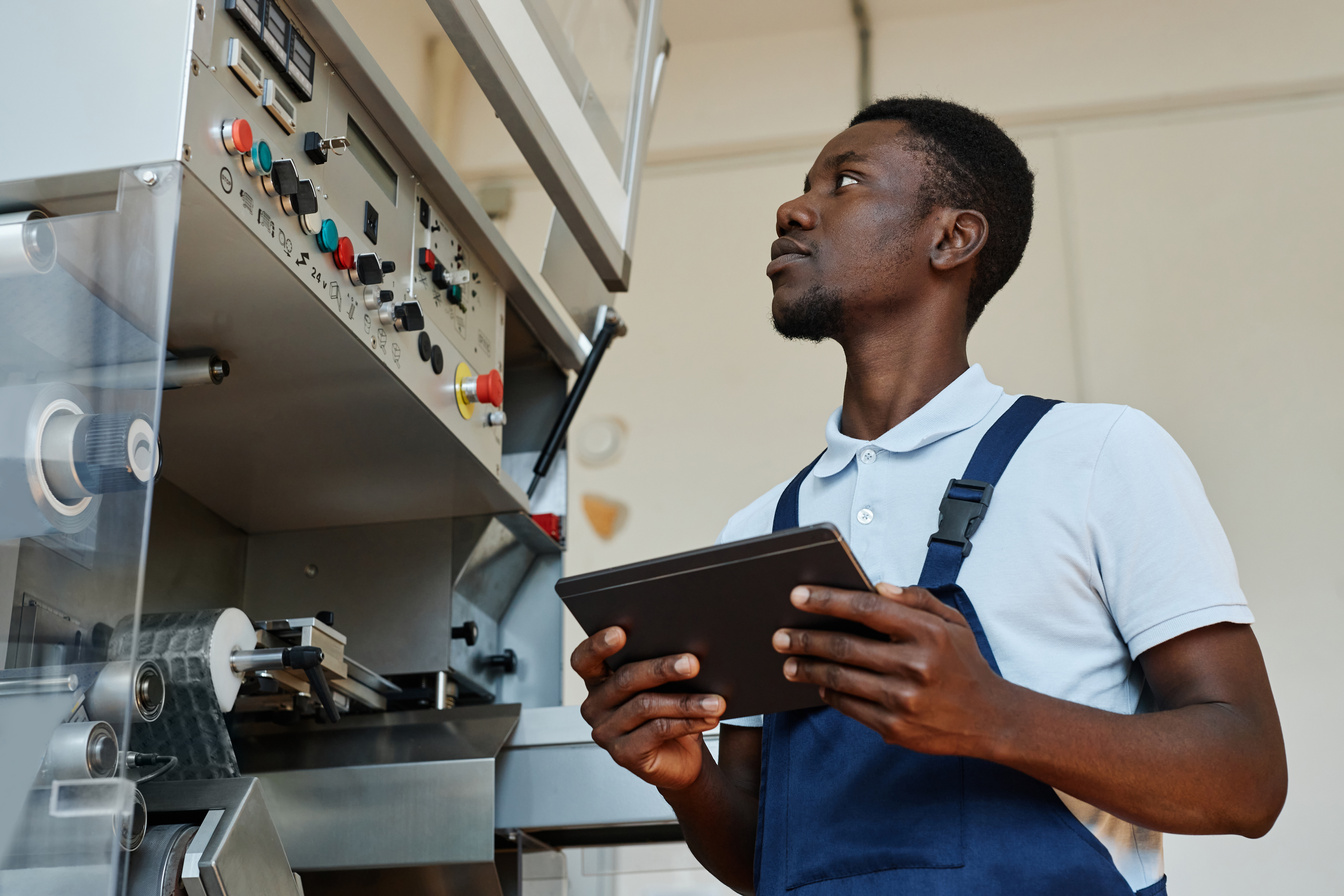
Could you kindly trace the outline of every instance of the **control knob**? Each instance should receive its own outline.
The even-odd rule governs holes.
[[[299,179],[293,161],[289,159],[279,159],[273,161],[269,173],[263,175],[261,179],[262,186],[267,195],[274,197],[281,197],[293,195],[299,191]]]
[[[379,319],[385,325],[393,326],[397,331],[419,331],[424,329],[425,322],[420,304],[415,301],[410,301],[394,305],[389,303],[382,305],[379,309]]]
[[[381,284],[384,279],[384,270],[377,255],[373,253],[362,253],[357,256],[348,272],[350,280],[353,285],[364,285],[369,286]]]
[[[363,301],[366,308],[370,310],[378,310],[383,304],[392,302],[394,298],[393,290],[383,289],[377,286],[365,287]]]

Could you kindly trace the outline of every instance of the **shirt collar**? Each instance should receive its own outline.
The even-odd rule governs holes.
[[[985,417],[1004,393],[1003,388],[988,382],[980,365],[976,363],[912,415],[875,440],[863,441],[844,435],[840,430],[841,409],[837,408],[829,418],[826,428],[827,449],[812,470],[819,477],[829,476],[844,470],[862,447],[869,445],[890,452],[907,452],[921,448],[945,437],[972,427]]]

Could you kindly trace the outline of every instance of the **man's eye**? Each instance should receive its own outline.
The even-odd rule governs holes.
[[[857,184],[858,182],[856,178],[847,174],[841,174],[838,179],[837,184],[838,187],[843,187],[852,184]]]

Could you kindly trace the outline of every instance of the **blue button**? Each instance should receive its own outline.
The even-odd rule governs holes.
[[[339,236],[337,227],[333,220],[328,218],[323,220],[319,231],[316,235],[316,241],[319,248],[322,252],[335,252],[338,245]]]
[[[265,174],[271,171],[273,159],[271,149],[266,141],[260,139],[254,145],[252,149],[252,157],[255,164],[261,173]]]

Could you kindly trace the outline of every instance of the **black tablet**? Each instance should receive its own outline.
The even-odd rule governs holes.
[[[874,588],[834,525],[820,524],[558,580],[555,589],[588,635],[615,624],[627,631],[627,645],[607,662],[614,669],[628,662],[687,652],[698,656],[702,670],[696,678],[663,687],[666,691],[721,694],[727,701],[725,719],[822,705],[816,686],[789,682],[781,672],[786,657],[776,652],[770,641],[780,627],[838,630],[879,637],[865,626],[799,610],[789,600],[789,592],[800,583],[871,592]]]

